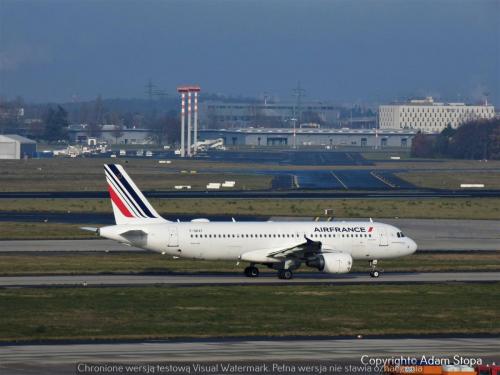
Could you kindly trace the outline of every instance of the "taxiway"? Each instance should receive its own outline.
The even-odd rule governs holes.
[[[179,286],[234,285],[285,285],[296,284],[300,285],[325,284],[331,285],[362,284],[380,284],[441,283],[458,282],[462,283],[479,282],[500,282],[500,272],[414,272],[410,273],[386,273],[378,278],[372,278],[366,273],[353,273],[338,275],[331,275],[319,273],[296,273],[294,278],[290,280],[279,280],[274,273],[263,273],[259,278],[249,278],[242,275],[230,274],[192,274],[158,275],[141,274],[131,275],[73,275],[65,276],[61,275],[47,276],[0,276],[0,287],[21,287],[74,286],[93,287],[106,286],[143,286],[154,285]]]

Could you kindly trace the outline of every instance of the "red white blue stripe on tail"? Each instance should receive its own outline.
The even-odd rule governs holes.
[[[125,171],[121,165],[117,164],[104,164],[106,179],[108,184],[108,188],[112,202],[117,224],[125,223],[129,223],[138,219],[143,220],[159,219],[164,221],[147,200],[132,180]]]

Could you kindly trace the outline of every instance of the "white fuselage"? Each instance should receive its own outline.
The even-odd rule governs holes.
[[[265,263],[274,261],[268,258],[258,259],[259,251],[266,252],[296,246],[307,238],[316,242],[321,242],[323,252],[341,252],[350,254],[354,260],[367,259],[365,260],[394,258],[408,255],[416,251],[416,245],[413,240],[403,235],[400,230],[393,226],[381,223],[367,222],[307,222],[172,222],[153,224],[117,225],[100,228],[101,236],[146,249],[184,258],[214,260],[235,260],[252,261]],[[136,230],[148,234],[138,239],[128,236],[124,237],[119,234],[126,232],[132,233]],[[244,254],[256,254],[256,258],[246,259]]]

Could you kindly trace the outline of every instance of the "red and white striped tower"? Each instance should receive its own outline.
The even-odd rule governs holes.
[[[195,155],[197,154],[197,150],[198,144],[197,146],[198,138],[198,92],[200,91],[194,91],[194,150],[193,150]]]
[[[188,91],[188,103],[187,114],[188,118],[187,123],[187,156],[191,158],[191,133],[192,129],[191,126],[192,108],[191,95],[191,91]]]
[[[180,156],[183,157],[185,156],[185,143],[184,145],[185,137],[185,92],[181,91],[181,141],[180,152]]]
[[[200,90],[200,86],[182,86],[177,88],[177,90],[181,95],[181,106],[182,104],[181,113],[181,149],[180,151],[181,157],[185,157],[187,155],[189,157],[193,155],[191,150],[192,130],[191,124],[192,110],[191,94],[194,93],[194,144],[195,146],[197,141],[198,119],[198,99],[197,94]],[[187,118],[188,116],[187,125],[187,131],[185,131],[185,120],[186,114],[185,105],[186,93],[187,95]],[[187,138],[187,147],[185,146],[186,136]]]

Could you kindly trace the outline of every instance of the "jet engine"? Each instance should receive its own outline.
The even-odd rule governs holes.
[[[307,261],[306,264],[307,266],[316,268],[320,271],[323,271],[327,273],[348,273],[352,266],[353,261],[351,255],[344,253],[325,253]]]

